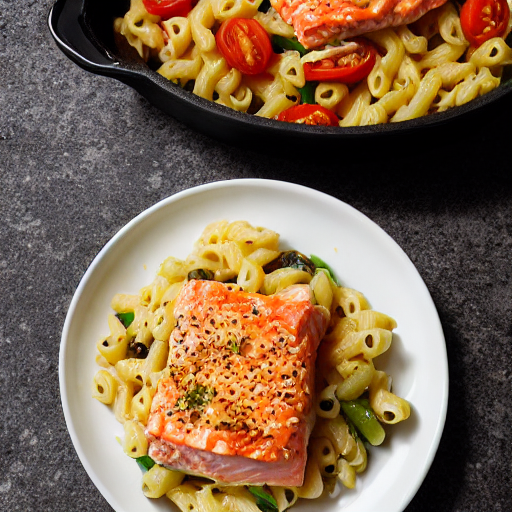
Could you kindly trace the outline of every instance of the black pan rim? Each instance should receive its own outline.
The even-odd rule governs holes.
[[[419,128],[433,127],[448,123],[453,119],[481,109],[512,92],[512,78],[502,82],[499,87],[461,106],[406,121],[365,126],[343,127],[319,127],[280,122],[236,111],[224,106],[197,96],[185,90],[163,77],[143,63],[132,63],[113,55],[102,41],[102,36],[92,30],[90,26],[84,27],[83,20],[90,2],[86,0],[56,0],[49,13],[48,24],[52,36],[60,50],[77,65],[91,73],[119,80],[135,89],[152,104],[181,121],[203,131],[204,129],[194,116],[203,114],[212,120],[241,133],[263,134],[272,137],[286,136],[301,139],[322,139],[327,140],[380,135],[397,135],[410,132]],[[93,59],[69,40],[69,30],[67,35],[59,25],[59,18],[64,8],[72,3],[79,14],[75,21],[86,39],[102,58]],[[173,110],[177,105],[189,113],[190,117],[177,115]]]

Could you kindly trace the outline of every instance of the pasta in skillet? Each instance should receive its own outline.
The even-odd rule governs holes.
[[[308,50],[296,40],[294,27],[284,21],[276,10],[267,4],[268,0],[200,0],[187,12],[167,18],[148,13],[146,7],[156,0],[131,0],[129,12],[114,21],[115,31],[126,38],[144,60],[156,62],[159,74],[199,96],[239,111],[289,122],[353,126],[405,121],[462,105],[498,87],[505,69],[512,64],[512,50],[505,41],[511,26],[509,8],[505,0],[487,0],[506,10],[501,21],[503,31],[477,45],[461,26],[460,6],[451,0],[430,11],[414,22],[367,32],[354,43],[335,39],[322,46]],[[230,61],[241,33],[245,33],[240,42],[243,52],[249,39],[253,66],[260,54],[253,55],[262,36],[268,40],[261,48],[262,58],[268,59],[263,72],[253,73],[246,62],[239,66]],[[357,68],[364,52],[374,55],[375,64],[363,76],[355,77],[353,69]],[[333,66],[351,70],[354,79],[324,70]],[[229,32],[229,43],[223,43],[224,32]]]
[[[329,267],[316,256],[307,257],[296,251],[282,251],[279,246],[279,234],[269,229],[255,227],[244,221],[219,221],[206,227],[188,257],[183,260],[169,256],[162,264],[153,282],[135,294],[116,294],[110,303],[114,312],[108,316],[109,335],[97,342],[99,369],[93,380],[93,397],[112,408],[116,418],[124,427],[123,451],[145,466],[141,489],[148,498],[168,497],[181,510],[217,510],[258,511],[263,499],[269,510],[285,511],[301,499],[314,499],[333,491],[337,484],[350,488],[355,488],[358,473],[363,472],[367,465],[367,447],[381,444],[385,436],[384,426],[407,420],[410,414],[410,404],[391,391],[389,375],[375,368],[374,360],[389,349],[396,323],[391,317],[371,309],[365,297],[358,291],[339,285]],[[232,485],[184,472],[169,464],[156,463],[148,456],[155,402],[161,400],[161,385],[181,368],[170,355],[172,350],[181,350],[175,334],[185,332],[179,304],[184,290],[193,283],[212,283],[249,296],[280,300],[305,290],[308,304],[314,304],[318,322],[323,322],[325,333],[316,354],[316,380],[309,418],[316,418],[309,441],[302,485]],[[295,347],[289,345],[286,359],[275,358],[275,348],[267,346],[251,368],[254,395],[263,391],[266,383],[260,376],[275,362],[284,383],[284,400],[298,407],[292,386],[308,373],[305,369],[306,359],[300,365],[293,362],[302,345]],[[176,401],[175,415],[192,407],[196,419],[206,412],[202,404],[209,404],[210,415],[216,395],[223,395],[219,387],[213,390],[206,385],[185,388],[190,392]],[[241,340],[235,338],[237,321],[226,315],[220,322],[223,326],[216,339],[226,337],[232,365],[249,356],[253,348],[243,340],[258,340],[248,335]],[[200,376],[185,372],[180,378],[191,385]],[[288,416],[287,427],[303,420]],[[229,378],[220,370],[215,382]],[[201,308],[214,310],[212,301]],[[251,314],[259,315],[255,305]],[[278,344],[284,341],[284,330]],[[253,420],[246,420],[243,429]],[[206,366],[206,358],[200,364]]]

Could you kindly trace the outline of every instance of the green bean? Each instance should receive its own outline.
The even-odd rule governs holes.
[[[256,498],[256,504],[262,512],[278,512],[277,503],[275,499],[272,495],[265,491],[263,487],[249,486],[248,489]]]
[[[342,401],[341,404],[342,409],[345,414],[359,432],[371,445],[376,446],[380,445],[384,440],[385,436],[385,432],[383,428],[369,404],[368,400],[364,399],[355,399],[357,400],[346,401]]]
[[[298,89],[301,97],[300,104],[316,104],[315,97],[315,91],[317,83],[315,82],[306,82],[304,87]]]

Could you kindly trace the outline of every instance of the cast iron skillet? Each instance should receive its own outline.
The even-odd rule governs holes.
[[[462,106],[409,121],[361,127],[315,127],[279,122],[241,113],[198,97],[174,84],[157,73],[138,57],[136,51],[115,38],[113,27],[114,18],[125,14],[129,7],[129,0],[57,0],[49,13],[49,28],[59,48],[76,64],[90,72],[114,78],[132,87],[158,108],[187,125],[210,136],[232,144],[242,144],[248,140],[261,142],[298,143],[302,142],[331,143],[345,139],[365,137],[386,134],[400,135],[422,127],[435,126],[485,106],[512,91],[512,76],[504,77],[500,87]]]

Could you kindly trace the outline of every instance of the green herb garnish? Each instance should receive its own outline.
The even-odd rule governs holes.
[[[200,385],[196,385],[195,387],[188,391],[182,396],[178,399],[177,404],[179,410],[196,409],[201,410],[207,404],[212,400],[215,395],[215,390],[211,388]]]
[[[228,347],[231,351],[235,353],[239,353],[240,352],[240,348],[238,344],[237,340],[235,336],[231,337],[228,344]]]

